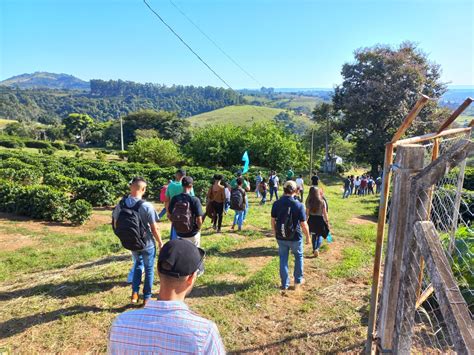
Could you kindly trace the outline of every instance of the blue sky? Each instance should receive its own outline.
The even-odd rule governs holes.
[[[325,1],[273,0],[172,0],[244,68],[266,87],[332,87],[341,82],[340,71],[342,64],[352,60],[355,49],[380,43],[396,45],[405,40],[417,42],[433,61],[442,65],[443,80],[454,85],[474,85],[474,2],[470,0],[409,0],[405,1],[385,0],[329,0]],[[27,72],[44,71],[68,73],[86,80],[93,78],[118,79],[169,84],[222,85],[149,11],[141,0],[0,0],[0,79]],[[178,33],[234,88],[255,87],[260,86],[243,73],[224,56],[173,7],[169,0],[149,0],[149,2]]]

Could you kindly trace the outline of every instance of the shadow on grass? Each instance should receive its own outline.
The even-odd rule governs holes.
[[[73,281],[75,282],[68,281],[56,284],[52,283],[43,284],[24,289],[5,292],[0,292],[0,301],[7,301],[21,297],[42,296],[47,296],[59,299],[63,299],[71,297],[75,297],[88,294],[108,291],[115,287],[124,287],[129,285],[123,281],[108,281],[107,278],[99,281],[97,280]]]
[[[218,254],[220,256],[232,258],[236,258],[259,257],[273,257],[278,255],[278,249],[269,247],[251,247],[247,248],[244,248],[231,251]]]
[[[126,261],[128,260],[130,261],[130,265],[132,265],[132,259],[131,254],[124,254],[122,255],[111,255],[101,259],[91,262],[85,263],[76,267],[73,268],[77,270],[82,269],[108,264],[114,262]]]
[[[272,353],[277,352],[277,348],[282,345],[288,342],[295,340],[308,338],[328,335],[334,333],[343,332],[351,327],[346,326],[343,326],[335,328],[322,332],[306,332],[295,334],[290,335],[283,338],[275,342],[271,343],[263,344],[255,347],[237,350],[228,352],[231,354],[241,354],[259,352],[263,351]],[[358,343],[355,347],[359,347]]]
[[[251,286],[248,282],[241,283],[237,283],[224,281],[218,282],[210,282],[203,285],[199,285],[194,287],[192,291],[188,296],[188,298],[201,298],[217,296],[223,296],[236,293]]]
[[[38,325],[48,323],[67,317],[85,313],[96,313],[100,312],[121,313],[131,308],[137,308],[130,305],[126,305],[118,308],[101,308],[93,306],[74,306],[49,312],[32,315],[20,318],[14,318],[0,324],[0,339],[6,338],[23,332],[32,327]]]

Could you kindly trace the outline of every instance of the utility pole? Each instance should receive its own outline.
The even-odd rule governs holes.
[[[310,161],[310,170],[309,174],[310,176],[312,175],[313,167],[313,152],[314,134],[314,128],[312,128],[311,135],[311,144]]]
[[[121,151],[124,151],[124,144],[123,127],[123,123],[122,116],[120,116],[120,126],[121,142]]]

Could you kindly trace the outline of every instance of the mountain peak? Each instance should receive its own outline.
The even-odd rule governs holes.
[[[58,74],[56,73],[42,72],[38,71],[31,74],[27,73],[22,74],[0,81],[0,85],[13,87],[17,87],[23,89],[43,88],[54,89],[86,90],[90,90],[90,86],[89,82],[80,79],[71,75],[62,73]]]

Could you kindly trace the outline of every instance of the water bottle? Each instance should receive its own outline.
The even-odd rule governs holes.
[[[329,232],[326,239],[327,243],[331,243],[333,241],[331,233]]]

